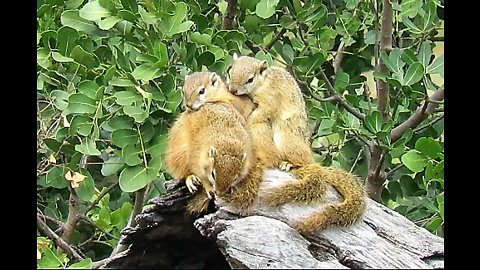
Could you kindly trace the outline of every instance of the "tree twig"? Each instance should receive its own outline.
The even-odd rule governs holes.
[[[284,35],[283,34],[287,31],[286,30],[285,28],[282,28],[281,31],[276,34],[269,43],[265,46],[265,50],[269,50],[280,37]]]
[[[341,71],[341,67],[340,66],[344,56],[344,54],[343,50],[345,46],[345,44],[342,40],[337,50],[337,52],[333,62],[334,73],[336,74]]]
[[[432,126],[436,123],[444,118],[444,114],[441,115],[435,118],[430,122],[420,127],[418,127],[413,130],[414,133],[417,133],[424,129],[425,129]]]
[[[88,223],[98,229],[103,233],[114,239],[119,240],[119,238],[113,235],[106,231],[102,228],[100,227],[96,224],[88,217],[82,214],[79,215],[79,220],[82,220]]]
[[[403,163],[400,163],[399,165],[389,171],[386,176],[387,179],[391,179],[391,178],[395,172],[405,166]]]
[[[51,239],[55,242],[55,244],[63,250],[73,259],[77,261],[79,261],[83,259],[81,255],[77,253],[74,249],[59,236],[49,228],[46,224],[42,219],[38,213],[37,216],[37,227],[42,231]]]
[[[86,214],[94,208],[105,195],[111,191],[114,187],[118,185],[119,182],[118,181],[109,186],[105,192],[101,193],[89,207],[85,212],[85,214]]]
[[[392,143],[398,140],[407,129],[412,128],[412,129],[418,126],[425,118],[427,116],[433,112],[438,105],[439,104],[425,101],[424,104],[417,109],[413,115],[401,124],[394,128],[392,130],[390,138]],[[444,86],[441,86],[428,100],[440,101],[444,99]]]
[[[361,148],[353,164],[352,165],[352,166],[349,172],[352,173],[355,167],[360,159],[362,154],[364,150],[364,148]]]
[[[227,0],[228,5],[227,8],[226,12],[223,18],[222,26],[222,30],[225,30],[232,29],[234,19],[235,19],[237,7],[237,0]]]

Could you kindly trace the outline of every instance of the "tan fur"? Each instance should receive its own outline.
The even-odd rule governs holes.
[[[327,168],[315,163],[309,142],[309,134],[307,126],[307,115],[302,94],[295,80],[285,69],[276,67],[268,67],[265,62],[249,57],[243,56],[236,59],[229,72],[230,85],[228,90],[237,95],[248,95],[257,106],[246,121],[251,135],[255,153],[261,163],[269,167],[279,167],[286,171],[293,165],[291,172],[300,182],[291,182],[274,189],[266,198],[267,204],[273,207],[285,203],[302,203],[306,204],[316,201],[320,201],[324,196],[327,186],[333,186],[345,199],[339,204],[328,206],[326,210],[315,214],[304,220],[292,225],[301,232],[308,233],[325,228],[329,225],[346,226],[353,223],[361,217],[365,208],[365,193],[364,189],[355,176],[334,168]]]
[[[176,179],[185,180],[192,175],[199,178],[206,195],[214,191],[209,179],[213,179],[212,173],[219,172],[217,177],[216,188],[222,188],[221,182],[230,183],[237,181],[239,177],[245,177],[249,170],[253,156],[250,138],[245,126],[245,117],[239,113],[249,114],[247,105],[238,110],[233,107],[243,103],[234,102],[239,99],[229,93],[225,85],[217,74],[203,72],[193,74],[186,77],[183,91],[185,103],[188,109],[179,116],[170,130],[165,153],[166,166],[169,173]],[[209,204],[200,196],[197,201],[191,201],[187,208],[191,214],[203,212]],[[203,89],[203,95],[199,94],[199,89]],[[213,149],[215,153],[214,157],[210,155]]]
[[[266,157],[260,157],[262,162],[271,167],[279,167],[281,163],[286,161],[296,167],[314,162],[309,140],[309,132],[307,122],[307,115],[302,94],[295,80],[285,69],[277,67],[267,67],[265,62],[251,57],[243,56],[236,59],[229,72],[230,83],[229,90],[233,93],[239,95],[248,95],[257,106],[248,119],[248,125],[254,143],[258,148],[258,153],[266,153]],[[282,139],[276,144],[274,134]],[[254,78],[252,83],[247,83],[252,76]]]

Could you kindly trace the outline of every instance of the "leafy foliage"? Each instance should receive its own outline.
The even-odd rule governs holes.
[[[382,10],[375,11],[370,1],[358,0],[333,1],[265,0],[253,1],[239,0],[234,30],[221,29],[227,5],[226,1],[116,0],[37,0],[37,163],[38,209],[44,215],[62,222],[67,221],[69,193],[75,192],[80,200],[80,209],[96,226],[79,221],[69,242],[79,247],[88,258],[75,264],[62,253],[57,252],[52,242],[44,237],[37,237],[38,267],[90,267],[91,262],[108,256],[118,240],[109,235],[118,237],[132,210],[133,192],[149,186],[148,198],[164,193],[164,181],[171,178],[165,171],[162,159],[168,128],[180,111],[181,92],[184,76],[194,71],[209,70],[224,75],[233,60],[233,53],[254,55],[273,64],[285,66],[296,77],[305,93],[311,123],[314,128],[312,146],[317,149],[315,159],[325,165],[342,168],[366,178],[368,171],[366,141],[376,141],[386,153],[383,166],[388,176],[382,195],[383,202],[433,232],[440,233],[443,222],[443,111],[434,112],[416,128],[408,130],[395,143],[390,140],[391,130],[407,120],[427,96],[438,90],[438,78],[443,78],[443,54],[433,53],[437,44],[431,40],[442,26],[443,1],[433,0],[392,1],[394,16],[393,50],[377,55],[387,68],[387,73],[375,71],[376,45],[380,39],[379,17]],[[389,118],[384,119],[378,109],[372,79],[386,81],[390,87]],[[337,103],[320,101],[330,95],[327,81],[318,74],[324,70],[336,93],[358,111],[367,116],[363,122]],[[333,64],[340,42],[345,52],[340,71],[334,74]],[[52,228],[59,225],[46,220]]]

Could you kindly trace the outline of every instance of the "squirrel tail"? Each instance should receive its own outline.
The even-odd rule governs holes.
[[[210,200],[207,196],[206,192],[204,191],[202,186],[201,190],[198,190],[188,202],[186,206],[187,212],[192,216],[197,216],[207,211],[209,206]]]
[[[288,202],[302,202],[307,204],[316,201],[320,201],[324,197],[327,186],[331,186],[337,190],[343,198],[343,201],[337,204],[328,205],[323,211],[314,214],[304,220],[292,225],[302,233],[310,233],[319,230],[324,229],[329,226],[348,226],[360,219],[363,214],[366,207],[366,193],[364,187],[356,176],[341,170],[333,168],[326,168],[317,163],[313,163],[291,170],[291,173],[297,177],[300,181],[290,183],[280,188],[281,192],[276,192],[268,200],[268,205],[273,206]]]

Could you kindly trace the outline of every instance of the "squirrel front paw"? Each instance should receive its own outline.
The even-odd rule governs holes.
[[[286,161],[285,161],[281,163],[280,162],[279,169],[283,171],[288,172],[293,166],[292,164]]]
[[[186,186],[190,193],[193,193],[198,190],[197,189],[196,185],[202,184],[199,178],[194,175],[188,175],[185,182]]]

